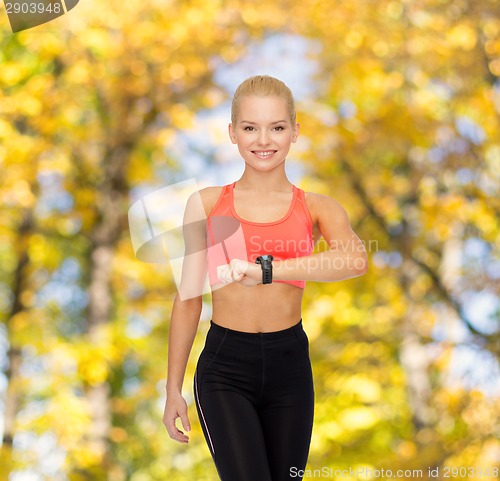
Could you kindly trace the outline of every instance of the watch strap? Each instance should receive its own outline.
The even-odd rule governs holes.
[[[256,258],[255,262],[261,265],[262,273],[262,284],[272,284],[272,267],[273,255],[263,255]]]

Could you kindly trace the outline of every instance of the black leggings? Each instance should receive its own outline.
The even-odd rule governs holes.
[[[313,423],[314,403],[314,390],[308,339],[300,320],[295,326],[279,331],[260,333],[252,333],[237,331],[220,326],[211,321],[204,348],[198,361],[194,379],[194,392],[196,405],[204,435],[221,481],[273,481],[302,480],[297,471],[305,469],[309,451]]]

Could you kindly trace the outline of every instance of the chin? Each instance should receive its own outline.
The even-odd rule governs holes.
[[[244,159],[247,165],[251,166],[254,170],[263,171],[269,171],[281,165],[286,159],[286,157],[279,160],[275,159],[256,159],[251,153],[252,157],[245,155]]]
[[[271,171],[280,166],[283,162],[284,161],[277,163],[262,165],[264,164],[257,164],[254,162],[250,162],[246,161],[246,164],[254,170],[257,171],[262,172],[266,172]]]

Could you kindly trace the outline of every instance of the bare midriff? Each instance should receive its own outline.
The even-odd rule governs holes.
[[[286,329],[298,323],[301,318],[301,309],[303,293],[303,289],[285,283],[260,284],[256,286],[248,287],[237,283],[233,283],[212,291],[212,321],[217,324],[230,329],[247,332],[271,332]]]

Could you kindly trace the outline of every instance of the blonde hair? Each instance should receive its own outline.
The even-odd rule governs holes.
[[[296,123],[296,115],[294,99],[291,90],[287,87],[285,83],[278,79],[267,75],[259,75],[248,78],[237,87],[233,97],[231,109],[231,121],[234,125],[236,123],[237,115],[242,97],[255,95],[256,96],[281,96],[286,100],[292,125]]]

